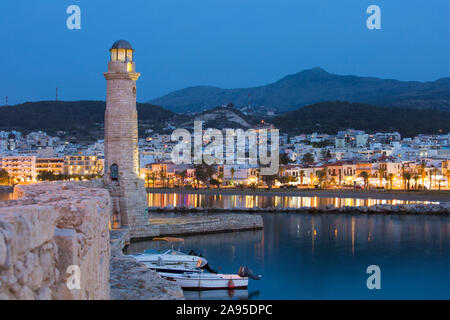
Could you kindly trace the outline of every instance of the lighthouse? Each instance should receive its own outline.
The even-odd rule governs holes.
[[[110,49],[110,60],[108,64],[108,71],[104,73],[107,84],[104,145],[105,165],[104,182],[112,197],[113,207],[112,228],[118,228],[124,226],[132,229],[149,224],[146,213],[147,203],[147,197],[144,182],[139,176],[138,122],[136,104],[136,82],[141,75],[135,71],[134,50],[129,42],[124,40],[117,40]]]

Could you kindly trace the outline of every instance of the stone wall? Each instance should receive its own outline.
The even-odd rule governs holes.
[[[171,218],[170,217],[152,218],[149,219],[150,224],[141,228],[136,227],[131,239],[143,239],[153,237],[169,236],[195,234],[200,234],[224,232],[231,232],[248,230],[261,229],[263,228],[263,220],[261,215],[251,214],[214,214],[214,215],[183,217],[180,216]]]
[[[102,181],[92,181],[87,184],[68,182],[51,182],[15,187],[13,200],[0,202],[0,299],[109,299],[109,261],[110,257],[109,242],[109,221],[111,213],[111,201],[108,191],[100,188]],[[67,268],[72,265],[78,266],[80,271],[80,289],[69,290],[66,284],[71,274],[67,273]]]

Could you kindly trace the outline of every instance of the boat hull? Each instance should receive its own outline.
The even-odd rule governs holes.
[[[240,277],[237,275],[231,275],[219,274],[209,277],[202,274],[181,275],[177,274],[163,273],[159,273],[162,277],[170,281],[176,282],[182,289],[187,290],[206,290],[229,289],[244,289],[248,287],[248,277]]]
[[[144,264],[150,269],[160,273],[185,274],[183,273],[187,272],[195,272],[199,273],[203,272],[203,270],[198,268],[195,268],[191,266],[181,265],[182,266],[175,265],[167,266],[157,266],[156,264],[150,263],[145,262]]]

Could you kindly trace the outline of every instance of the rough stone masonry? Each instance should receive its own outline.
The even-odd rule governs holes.
[[[109,237],[109,222],[111,210],[111,203],[108,191],[104,189],[88,187],[68,182],[51,182],[31,185],[15,186],[13,200],[0,202],[0,300],[7,299],[110,299],[109,278],[109,262],[110,258]],[[72,274],[66,272],[71,265],[78,265],[80,273],[80,289],[68,290],[67,281]]]
[[[123,255],[122,250],[131,237],[129,227],[111,233],[126,233],[126,242],[110,244],[110,219],[112,212],[111,197],[105,187],[102,179],[88,181],[70,182],[47,182],[29,185],[15,186],[13,199],[0,202],[0,299],[40,300],[131,299],[183,299],[181,288],[175,284],[163,279],[155,272],[147,268],[132,257]],[[75,265],[79,267],[80,275],[80,290],[68,287],[67,282],[73,274],[68,268]]]

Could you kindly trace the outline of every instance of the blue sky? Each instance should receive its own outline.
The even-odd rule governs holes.
[[[124,1],[102,0],[17,0],[0,2],[0,38],[2,42],[0,53],[0,105],[4,103],[5,96],[9,96],[9,104],[41,100],[53,100],[58,86],[60,100],[96,99],[104,101],[106,84],[102,74],[107,68],[108,50],[116,39],[129,40],[136,50],[137,71],[142,73],[138,83],[138,101],[146,101],[184,87],[198,85],[211,85],[226,88],[249,87],[270,83],[286,75],[314,67],[321,67],[332,73],[349,74],[406,80],[428,81],[450,76],[450,1],[396,0],[226,0],[128,0]],[[382,30],[368,30],[366,26],[366,8],[373,3],[381,8]],[[81,7],[81,30],[68,30],[66,26],[66,9],[71,3]]]

